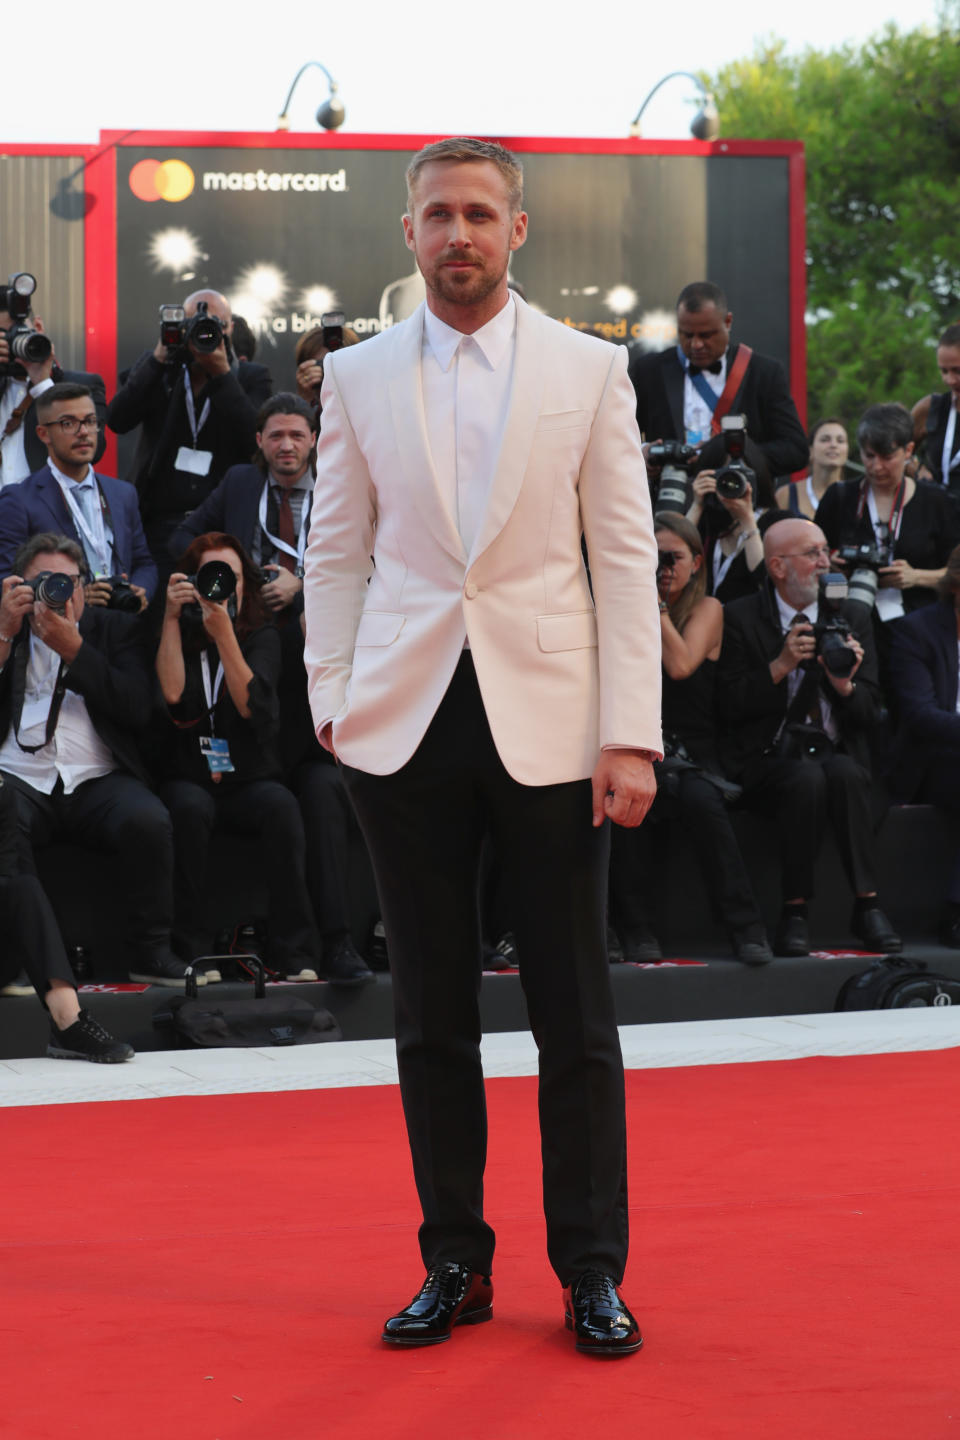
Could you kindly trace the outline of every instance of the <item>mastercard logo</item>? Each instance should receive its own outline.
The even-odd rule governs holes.
[[[190,195],[195,185],[195,176],[189,165],[178,159],[170,159],[161,162],[153,159],[145,159],[134,165],[129,176],[130,189],[139,200],[150,202],[162,199],[170,203],[182,201]]]

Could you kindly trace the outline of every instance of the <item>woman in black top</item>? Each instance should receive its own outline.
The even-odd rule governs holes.
[[[258,837],[261,871],[269,891],[269,963],[289,978],[316,979],[316,945],[304,871],[305,841],[296,798],[279,782],[277,685],[280,671],[280,641],[276,630],[266,622],[257,571],[235,537],[214,531],[195,539],[169,582],[156,666],[168,717],[161,795],[173,820],[175,848],[175,943],[186,961],[208,950],[204,932],[205,875],[211,835],[217,823]],[[219,603],[202,599],[190,577],[213,560],[229,566],[236,580],[236,594]]]
[[[882,622],[889,621],[935,601],[948,556],[960,539],[960,518],[942,487],[912,479],[905,471],[914,449],[911,413],[899,404],[871,405],[859,422],[858,439],[865,472],[863,481],[846,481],[830,486],[818,508],[815,522],[823,531],[833,552],[832,563],[849,574],[859,568],[856,561],[843,562],[836,553],[838,547],[852,545],[875,546],[886,563],[879,565],[876,616]]]
[[[922,476],[944,486],[955,500],[960,498],[960,388],[960,324],[953,324],[946,329],[939,339],[937,351],[937,364],[943,381],[948,387],[946,392],[924,396],[913,408],[914,438],[923,461]]]
[[[723,612],[719,601],[706,595],[703,548],[697,528],[680,516],[661,514],[656,521],[661,622],[665,760],[657,765],[658,791],[651,818],[678,819],[690,834],[716,921],[726,929],[735,955],[747,963],[762,963],[772,959],[759,910],[720,789],[708,776],[720,774],[714,722],[714,677],[722,642]],[[651,874],[650,851],[656,826],[648,822],[638,829],[613,828],[610,882],[611,917],[626,960],[657,959],[660,948],[648,922],[648,909],[640,889],[641,878]]]

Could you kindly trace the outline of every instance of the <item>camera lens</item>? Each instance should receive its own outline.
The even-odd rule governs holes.
[[[225,562],[217,561],[209,561],[199,568],[194,584],[199,594],[207,601],[218,603],[227,599],[236,592],[236,575],[231,566]]]
[[[40,363],[46,360],[52,352],[52,343],[46,335],[30,329],[21,329],[10,342],[10,356],[22,363]]]
[[[73,594],[74,584],[72,576],[57,572],[40,577],[35,593],[38,599],[51,609],[62,612]]]

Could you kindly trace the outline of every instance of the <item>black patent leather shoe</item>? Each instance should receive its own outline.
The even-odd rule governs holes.
[[[858,913],[855,911],[851,921],[851,928],[856,937],[871,951],[883,954],[901,954],[903,946],[901,937],[897,935],[885,913],[876,904]]]
[[[643,1342],[637,1322],[623,1301],[613,1280],[599,1269],[584,1271],[564,1292],[565,1326],[576,1334],[576,1350],[600,1357],[616,1357],[634,1353],[642,1347]]]
[[[387,1343],[405,1346],[420,1346],[447,1341],[454,1325],[483,1323],[493,1318],[493,1292],[491,1278],[475,1273],[467,1267],[454,1262],[447,1262],[430,1267],[423,1286],[407,1307],[387,1320],[381,1337]]]

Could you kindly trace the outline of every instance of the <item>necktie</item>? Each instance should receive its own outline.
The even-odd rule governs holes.
[[[284,487],[278,487],[278,538],[296,552],[296,536],[288,492]],[[278,550],[276,563],[291,573],[296,570],[296,559],[283,550]]]
[[[820,695],[820,672],[814,661],[810,669],[805,671],[795,693],[802,698],[796,703],[804,705],[802,717],[806,722],[821,727],[823,718]],[[808,615],[798,611],[792,618],[790,628],[800,624],[811,625]]]

